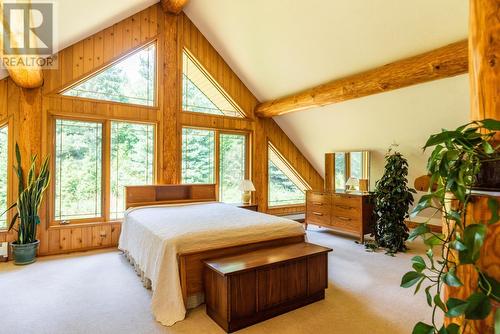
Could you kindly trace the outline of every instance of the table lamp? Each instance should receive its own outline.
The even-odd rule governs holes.
[[[359,182],[357,178],[350,177],[346,183],[346,191],[355,191],[357,186],[359,185]]]
[[[251,198],[251,192],[256,190],[251,180],[244,179],[246,180],[242,180],[239,186],[239,191],[240,189],[243,193],[242,194],[242,203],[245,204],[250,204]]]

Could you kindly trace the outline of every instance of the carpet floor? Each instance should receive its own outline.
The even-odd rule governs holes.
[[[11,263],[0,263],[0,332],[12,334],[23,333],[72,334],[123,333],[221,334],[225,332],[207,316],[203,305],[189,312],[185,320],[170,327],[164,327],[155,321],[150,311],[151,291],[145,289],[126,259],[117,250],[106,250],[40,258],[37,263],[27,266],[15,266]],[[308,241],[333,248],[329,256],[329,287],[323,300],[239,331],[242,334],[271,333],[282,334],[309,333],[319,334],[324,333],[342,334],[359,333],[383,334],[410,333],[415,322],[428,320],[430,313],[423,294],[413,295],[412,290],[400,288],[399,283],[403,274],[410,269],[410,258],[416,254],[424,254],[424,245],[417,242],[409,243],[410,251],[395,257],[386,256],[383,252],[368,253],[351,238],[337,235],[324,229],[309,227]]]

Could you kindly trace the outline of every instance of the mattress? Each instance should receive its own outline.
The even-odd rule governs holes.
[[[172,325],[176,322],[184,319],[186,311],[182,295],[177,257],[179,253],[195,252],[240,245],[286,237],[300,236],[305,234],[302,224],[283,218],[243,209],[227,204],[213,202],[176,205],[165,205],[141,207],[130,209],[125,213],[118,247],[130,257],[143,276],[151,281],[152,295],[152,311],[157,321],[168,326]]]

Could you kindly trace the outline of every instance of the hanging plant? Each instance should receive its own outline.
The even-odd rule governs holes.
[[[408,163],[401,153],[394,151],[390,148],[385,157],[386,162],[384,175],[376,183],[375,191],[373,192],[374,200],[374,219],[375,219],[373,236],[375,237],[375,241],[366,245],[366,249],[373,250],[381,247],[386,249],[387,254],[393,255],[398,252],[406,250],[405,242],[408,238],[409,234],[409,230],[405,223],[405,219],[409,218],[409,207],[414,203],[413,195],[417,191],[407,187]]]
[[[499,220],[498,211],[498,204],[495,198],[490,198],[487,203],[492,216],[489,220],[473,221],[472,217],[466,217],[466,210],[471,197],[472,188],[480,171],[482,163],[500,160],[499,146],[494,147],[492,143],[496,131],[500,130],[500,121],[489,119],[473,122],[460,127],[453,131],[443,131],[430,137],[423,149],[434,147],[433,151],[428,161],[427,169],[430,177],[430,192],[422,197],[413,211],[412,215],[429,208],[436,210],[436,215],[442,215],[446,234],[432,233],[426,222],[410,232],[410,241],[420,236],[428,247],[426,254],[427,260],[420,256],[412,257],[412,266],[414,270],[404,274],[400,285],[405,288],[416,286],[415,293],[426,283],[425,292],[428,305],[432,308],[432,324],[418,322],[413,329],[413,334],[449,334],[464,333],[469,321],[487,318],[492,309],[492,301],[500,302],[500,283],[485,273],[478,265],[481,255],[481,248],[488,235],[488,225],[496,224]],[[464,285],[457,273],[462,266],[467,266],[477,272],[478,282],[477,288],[462,299],[453,298],[443,301],[441,297],[444,286],[459,287]],[[440,310],[448,318],[462,318],[461,324],[452,323],[446,326],[439,326],[436,320]],[[496,331],[500,330],[498,322],[500,315],[497,310]]]

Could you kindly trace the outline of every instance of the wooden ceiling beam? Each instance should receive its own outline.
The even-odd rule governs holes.
[[[422,54],[401,60],[364,72],[326,83],[289,96],[262,103],[256,106],[255,113],[261,117],[268,118],[314,107],[318,107],[405,87],[430,81],[454,76],[466,73],[468,69],[468,43],[466,39]]]
[[[161,0],[161,4],[163,9],[166,13],[175,14],[179,14],[183,9],[186,4],[187,4],[188,0]]]
[[[27,67],[19,66],[11,66],[7,68],[9,75],[16,85],[22,88],[29,89],[37,88],[42,86],[44,81],[43,76],[43,72],[41,68],[37,66],[25,66]]]

